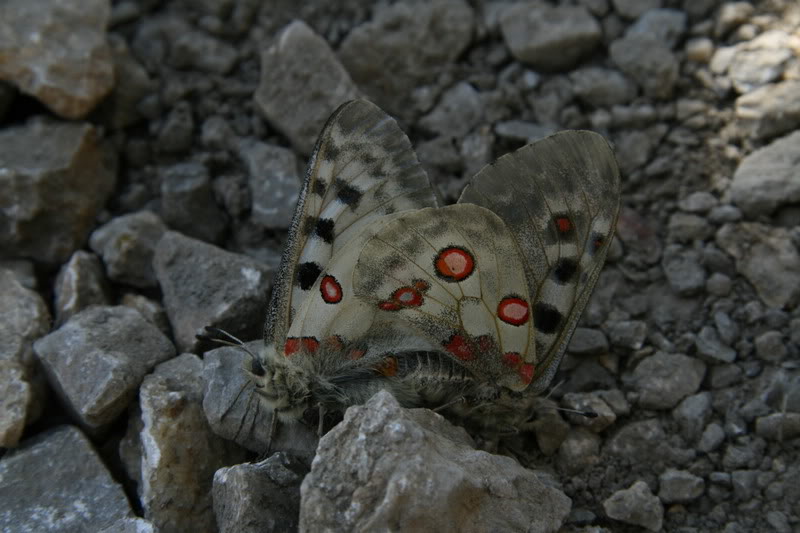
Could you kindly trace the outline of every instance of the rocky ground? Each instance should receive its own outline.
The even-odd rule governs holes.
[[[800,84],[800,6],[791,0],[577,0],[557,3],[448,0],[368,3],[235,0],[62,0],[5,0],[0,6],[0,421],[0,528],[4,531],[375,531],[726,531],[797,531],[800,527]],[[194,336],[207,324],[256,340],[307,156],[324,121],[341,101],[366,96],[397,117],[445,200],[453,201],[469,176],[499,155],[562,128],[592,128],[612,141],[623,173],[622,205],[614,247],[559,374],[560,385],[540,404],[534,432],[505,440],[498,456],[477,450],[471,436],[427,410],[404,410],[385,393],[349,413],[316,447],[313,428],[281,426],[270,456],[261,461],[270,415],[252,407],[240,369],[244,354],[231,348],[211,349]],[[592,419],[556,412],[555,405],[598,412]]]

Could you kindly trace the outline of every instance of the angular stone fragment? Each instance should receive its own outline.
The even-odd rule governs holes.
[[[515,58],[538,69],[547,70],[562,70],[571,67],[583,56],[592,51],[602,38],[601,26],[584,6],[551,6],[543,2],[520,2],[512,4],[502,12],[500,21],[503,37]]]
[[[301,489],[300,531],[338,530],[367,531],[390,529],[405,531],[415,530],[480,532],[485,531],[557,531],[569,512],[570,501],[562,492],[542,482],[538,473],[524,469],[513,459],[475,450],[470,439],[462,429],[453,426],[431,411],[419,409],[405,410],[388,392],[380,392],[363,406],[352,407],[346,412],[344,421],[322,438],[310,474],[304,479]]]
[[[158,243],[153,260],[153,266],[162,291],[164,304],[172,326],[176,342],[181,351],[193,351],[198,345],[197,334],[203,334],[205,326],[213,326],[228,330],[240,338],[249,339],[260,337],[264,318],[264,309],[271,283],[272,273],[269,268],[247,257],[231,253],[211,245],[184,236],[177,232],[167,231]]]
[[[635,369],[633,374],[636,387],[640,393],[639,402],[643,407],[653,409],[668,409],[674,407],[685,397],[695,393],[699,388],[706,371],[706,365],[701,360],[681,354],[669,354],[661,352],[657,353],[641,361]]]
[[[55,300],[54,304],[56,317],[55,325],[59,326],[80,311],[91,305],[108,305],[109,301],[107,285],[101,263],[96,255],[79,249],[61,269],[56,279],[54,290],[55,294]]]
[[[415,102],[415,90],[432,82],[464,51],[471,41],[476,17],[469,5],[464,0],[418,0],[413,2],[398,2],[375,9],[374,19],[354,28],[346,37],[339,48],[339,57],[352,78],[370,99],[392,114],[407,118],[413,115],[418,107]]]
[[[300,483],[309,470],[305,465],[283,453],[279,452],[258,463],[247,463],[219,469],[214,475],[213,497],[216,520],[220,533],[236,533],[248,531],[268,533],[275,533],[298,530],[300,495]]]
[[[23,256],[49,263],[62,263],[84,243],[98,212],[104,205],[115,184],[116,168],[112,153],[102,143],[98,131],[87,123],[57,123],[49,120],[31,119],[25,125],[0,129],[0,191],[13,191],[13,194],[0,194],[0,255]]]
[[[705,487],[705,483],[702,478],[694,475],[689,472],[675,469],[669,469],[659,476],[659,490],[658,497],[665,503],[685,503],[695,500],[703,494]]]
[[[139,405],[142,424],[138,437],[141,441],[140,478],[139,492],[145,515],[161,532],[205,531],[210,532],[216,531],[211,498],[211,491],[214,472],[223,466],[245,461],[245,452],[236,445],[213,434],[201,407],[203,393],[202,362],[195,354],[184,354],[158,366],[141,384]],[[137,438],[129,433],[129,438]]]
[[[155,248],[167,228],[157,215],[148,210],[116,217],[92,233],[89,243],[93,251],[102,257],[108,277],[112,280],[141,288],[155,287],[157,282],[152,265],[152,260]]]
[[[658,531],[662,528],[664,510],[663,506],[658,498],[651,491],[647,484],[643,481],[637,481],[627,489],[618,491],[603,502],[604,510],[609,517],[626,523],[641,526],[653,531]]]
[[[800,80],[787,80],[779,83],[765,85],[739,97],[736,101],[736,115],[739,119],[744,129],[748,131],[753,138],[764,139],[796,130],[800,125]],[[790,143],[796,144],[798,132],[793,132]]]
[[[175,356],[174,346],[157,328],[148,322],[136,311],[125,306],[109,307],[94,306],[78,313],[57,330],[35,342],[34,348],[46,371],[50,383],[81,423],[91,428],[97,428],[111,422],[123,411],[134,397],[143,377],[158,363]]]
[[[25,370],[20,362],[8,359],[0,359],[0,447],[8,448],[16,446],[20,439],[26,424],[33,393],[32,388],[27,379]]]
[[[326,42],[303,22],[298,20],[291,23],[282,31],[274,44],[261,54],[261,80],[254,96],[256,104],[270,123],[290,140],[295,148],[304,154],[310,154],[318,135],[331,113],[341,104],[358,96],[358,90],[348,74]]]
[[[261,142],[255,139],[242,139],[237,145],[237,150],[247,169],[251,194],[251,220],[264,228],[289,228],[299,193],[301,184],[297,158],[292,151],[282,147]]]
[[[111,51],[107,42],[106,33],[110,12],[109,0],[63,0],[58,2],[21,0],[4,0],[0,5],[0,78],[14,84],[23,92],[33,95],[56,113],[68,119],[82,118],[110,91],[114,83],[114,68]]]
[[[226,221],[222,211],[215,202],[209,173],[204,165],[192,162],[174,165],[164,170],[161,177],[161,212],[163,220],[171,227],[191,237],[209,242],[218,242],[226,229]]]
[[[24,443],[20,448],[5,456],[0,464],[0,531],[75,533],[100,530],[131,514],[131,509],[122,487],[112,477],[86,437],[73,426],[59,426]]]
[[[800,301],[800,254],[793,242],[789,231],[785,228],[769,226],[757,223],[744,222],[737,224],[726,224],[716,233],[716,241],[723,250],[735,258],[737,271],[750,281],[765,304],[774,307],[792,307]]]
[[[609,50],[612,61],[625,73],[638,83],[647,96],[663,99],[670,97],[679,74],[679,63],[672,51],[664,44],[647,36],[633,35],[612,42]]]
[[[102,103],[98,115],[101,120],[113,129],[121,129],[138,122],[144,117],[139,110],[139,103],[157,90],[157,85],[149,76],[147,71],[130,51],[125,40],[120,36],[111,34],[108,38],[113,52],[115,75],[117,83],[114,89]]]

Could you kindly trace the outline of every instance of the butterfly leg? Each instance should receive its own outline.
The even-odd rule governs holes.
[[[264,453],[265,457],[270,455],[272,443],[273,438],[277,431],[278,419],[277,412],[274,410],[272,410],[271,415],[271,420],[270,429],[267,438],[266,448]]]
[[[325,409],[323,405],[319,403],[318,409],[319,407],[319,413],[318,430],[317,434],[318,438],[322,437],[324,433],[324,425]]]
[[[462,395],[458,397],[431,410],[438,413],[442,411],[447,408],[459,403],[466,403],[466,397]]]

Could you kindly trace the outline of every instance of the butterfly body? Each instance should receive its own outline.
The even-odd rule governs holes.
[[[457,204],[441,207],[404,134],[393,120],[367,101],[352,101],[338,108],[323,130],[310,163],[275,286],[265,333],[265,345],[246,371],[262,401],[284,421],[298,420],[311,408],[342,413],[348,406],[363,403],[380,390],[389,390],[403,406],[436,408],[481,431],[498,433],[519,426],[529,418],[535,397],[549,384],[603,264],[617,218],[619,176],[611,149],[597,133],[566,131],[502,157],[474,176]]]

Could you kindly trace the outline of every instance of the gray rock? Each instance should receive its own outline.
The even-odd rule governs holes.
[[[500,530],[555,531],[562,525],[569,512],[570,500],[559,490],[543,483],[538,473],[524,469],[513,459],[475,450],[471,440],[462,429],[450,425],[441,417],[425,409],[404,410],[389,393],[380,392],[365,405],[348,408],[344,421],[322,438],[310,473],[301,485],[300,531],[347,530],[416,529],[474,531]]]
[[[629,524],[641,526],[652,531],[658,531],[662,528],[664,509],[662,503],[651,491],[648,485],[643,481],[637,481],[627,489],[617,491],[603,502],[603,507],[607,515],[611,518]]]
[[[713,317],[716,328],[721,340],[727,344],[730,345],[734,344],[737,340],[739,336],[739,328],[736,322],[732,320],[730,316],[723,311],[717,311]]]
[[[419,126],[435,134],[450,137],[463,137],[483,120],[483,105],[480,95],[473,86],[466,82],[460,82],[442,94],[438,105],[429,113],[419,120]]]
[[[255,452],[263,455],[276,450],[280,450],[305,459],[310,462],[315,453],[318,441],[317,428],[311,428],[302,423],[289,424],[277,423],[276,434],[270,435],[273,413],[262,404],[258,394],[254,393],[252,383],[247,378],[243,368],[250,364],[250,357],[242,350],[231,347],[223,347],[204,353],[204,375],[205,387],[203,407],[212,430],[217,434]],[[249,350],[256,352],[263,347],[263,339],[246,344]]]
[[[709,453],[717,449],[724,441],[726,437],[724,430],[718,423],[710,423],[704,430],[697,445],[698,450],[704,453]]]
[[[709,223],[706,218],[694,214],[679,212],[675,212],[670,217],[668,224],[668,229],[670,238],[680,242],[689,242],[695,240],[703,240],[707,239],[713,235],[714,229]]]
[[[214,476],[213,494],[214,510],[220,533],[244,533],[297,531],[298,525],[300,502],[300,485],[308,470],[303,464],[283,453],[279,452],[258,463],[247,463],[219,469]]]
[[[90,248],[103,259],[108,277],[114,281],[141,288],[155,287],[157,282],[152,262],[156,246],[166,230],[166,226],[157,215],[149,211],[135,213],[121,216],[113,219],[93,232],[89,241]]]
[[[695,191],[680,200],[679,205],[680,209],[686,212],[696,214],[706,214],[719,204],[719,200],[712,193],[705,191]]]
[[[389,112],[409,119],[418,108],[414,100],[417,89],[434,81],[470,44],[475,24],[475,16],[469,4],[462,0],[442,0],[422,1],[418,0],[414,2],[400,2],[376,8],[373,19],[354,28],[343,41],[339,49],[339,57],[353,79],[371,100]]]
[[[126,307],[109,307],[93,306],[75,315],[57,330],[34,342],[34,349],[44,367],[51,385],[65,402],[80,422],[91,428],[97,428],[109,423],[122,413],[133,398],[144,376],[157,364],[175,356],[174,346],[157,328],[146,321],[138,312]]]
[[[304,154],[310,154],[320,131],[331,113],[341,104],[357,97],[359,92],[349,75],[326,42],[302,21],[294,21],[283,30],[274,44],[261,54],[261,78],[254,96],[257,106],[271,124],[288,138],[296,149]]]
[[[725,35],[733,29],[749,20],[755,8],[750,2],[740,1],[738,2],[727,2],[721,5],[716,17],[714,32],[715,37],[721,37]]]
[[[501,13],[500,22],[503,37],[511,52],[515,58],[538,69],[553,71],[563,70],[573,66],[585,55],[593,50],[601,42],[602,34],[600,25],[591,13],[583,6],[553,6],[543,3],[534,3],[521,2],[512,4]]]
[[[541,452],[548,456],[552,455],[559,450],[562,444],[570,431],[570,425],[562,418],[560,413],[557,409],[557,403],[550,399],[541,397],[535,400],[534,411],[536,415],[532,423],[532,429],[535,435],[537,444]]]
[[[197,163],[182,163],[166,168],[161,174],[161,217],[170,227],[191,237],[210,242],[219,242],[225,230],[226,222],[224,214],[215,202],[209,173],[204,165]]]
[[[553,126],[547,125],[542,125],[520,120],[509,120],[500,122],[496,124],[494,130],[497,136],[514,141],[529,143],[555,133]]]
[[[668,469],[659,476],[659,491],[658,495],[662,502],[667,503],[687,503],[695,500],[701,496],[705,489],[705,483],[703,479],[686,471],[673,469]]]
[[[630,103],[636,95],[637,90],[635,85],[619,71],[612,69],[591,66],[578,69],[570,73],[569,77],[573,84],[573,89],[576,96],[585,102],[596,107],[610,107],[614,105]]]
[[[672,413],[673,418],[677,421],[685,438],[690,442],[696,441],[700,436],[711,416],[712,412],[712,398],[711,393],[704,391],[684,398]]]
[[[110,3],[106,0],[68,0],[59,2],[14,0],[0,2],[0,78],[14,84],[23,92],[34,96],[56,113],[68,119],[82,119],[114,86],[114,68],[112,55],[105,35],[110,13]]]
[[[213,326],[231,330],[236,335],[245,338],[260,337],[264,308],[271,283],[272,273],[269,268],[244,256],[231,253],[216,247],[184,236],[179,233],[168,231],[163,236],[156,248],[153,260],[153,267],[163,294],[163,302],[170,320],[177,345],[181,351],[192,351],[198,347],[197,334],[201,334],[206,326]]]
[[[772,330],[763,333],[754,339],[755,349],[757,357],[763,360],[775,363],[778,363],[787,357],[789,351],[782,335],[779,331]]]
[[[634,24],[630,26],[626,32],[626,37],[631,36],[648,36],[664,44],[670,49],[674,49],[677,44],[683,36],[686,30],[687,16],[685,12],[675,9],[652,9],[644,13],[638,18]]]
[[[706,292],[714,296],[723,297],[727,296],[730,294],[733,287],[733,281],[726,275],[718,272],[711,274],[707,281],[705,288]]]
[[[126,517],[118,520],[109,526],[100,530],[99,533],[157,533],[154,525],[150,522],[141,518],[135,517]]]
[[[656,459],[665,454],[661,453],[665,444],[665,433],[660,421],[655,418],[627,423],[606,442],[602,453],[634,463],[639,462],[657,462]]]
[[[643,90],[646,95],[654,98],[665,99],[669,98],[677,81],[679,72],[679,62],[668,46],[656,40],[649,36],[635,35],[613,41],[610,46],[610,55],[612,60],[622,71],[633,79]]]
[[[790,307],[797,304],[800,299],[800,255],[791,238],[790,232],[784,228],[767,226],[762,224],[742,222],[738,224],[726,224],[716,233],[716,243],[726,252],[735,258],[737,271],[745,277],[755,288],[762,301],[767,305],[774,307]]]
[[[735,499],[741,501],[750,499],[756,494],[757,488],[757,480],[759,472],[755,470],[737,470],[731,473],[731,482]]]
[[[232,69],[238,58],[238,52],[233,46],[201,32],[195,31],[188,31],[177,36],[171,44],[169,56],[169,63],[176,68],[182,70],[193,69],[212,74],[226,74]]]
[[[217,115],[212,115],[203,122],[201,130],[201,141],[204,146],[212,149],[225,150],[231,145],[231,141],[235,139],[235,135],[230,125],[226,119]]]
[[[695,340],[695,346],[699,355],[705,358],[711,362],[723,362],[730,363],[736,360],[737,352],[729,346],[728,346],[721,341],[716,329],[712,326],[703,326]]]
[[[559,470],[567,475],[575,475],[601,462],[600,451],[601,437],[595,433],[584,428],[574,428],[568,434],[561,445],[558,450],[558,462]]]
[[[671,287],[682,295],[689,295],[697,293],[704,289],[707,275],[702,263],[702,258],[698,251],[674,245],[666,247],[662,260],[662,269]]]
[[[24,533],[43,532],[75,533],[101,530],[133,512],[122,488],[112,477],[86,437],[75,427],[61,426],[24,442],[20,448],[4,456],[0,466],[0,530]]]
[[[79,249],[72,256],[68,262],[63,265],[56,278],[54,289],[55,294],[54,308],[56,317],[54,325],[59,326],[80,311],[92,305],[109,305],[109,300],[107,283],[100,261],[96,255]]]
[[[615,413],[611,408],[599,395],[592,393],[566,393],[562,399],[563,405],[565,408],[586,412],[594,412],[597,416],[593,418],[571,413],[567,413],[567,417],[572,424],[582,426],[596,433],[600,433],[614,423],[617,417]]]
[[[139,461],[141,471],[134,475],[140,479],[139,492],[145,516],[158,530],[166,533],[188,531],[215,531],[215,523],[211,495],[213,475],[220,467],[245,461],[245,452],[236,445],[213,434],[201,406],[204,384],[202,376],[203,362],[194,354],[184,354],[156,367],[153,373],[145,377],[141,386],[139,404],[140,410],[133,415],[141,417],[141,429],[137,436],[129,432],[128,438],[140,440],[141,457]]]
[[[38,282],[34,268],[33,261],[25,259],[18,259],[0,258],[0,269],[4,269],[9,271],[15,276],[17,280],[23,287],[34,290],[38,289]]]
[[[635,19],[648,11],[662,7],[661,6],[661,0],[611,0],[615,11],[624,18]]]
[[[647,324],[642,321],[633,321],[627,320],[625,321],[611,322],[605,328],[612,345],[632,350],[638,350],[643,346],[647,333]]]
[[[0,129],[0,168],[5,169],[0,175],[0,190],[17,192],[12,195],[0,195],[0,256],[22,256],[49,263],[62,263],[83,244],[95,221],[96,216],[105,203],[115,184],[116,170],[112,153],[103,144],[98,131],[87,123],[57,123],[47,120],[32,119],[22,126]]]
[[[493,146],[495,141],[495,137],[490,127],[479,127],[475,132],[467,134],[461,142],[460,153],[463,166],[463,177],[468,179],[473,176],[485,166],[491,162],[493,158]]]
[[[726,74],[728,79],[736,91],[740,93],[749,93],[769,83],[778,81],[783,77],[783,73],[795,58],[792,48],[800,44],[800,40],[782,30],[775,29],[767,31],[752,39],[748,39],[731,47],[720,47],[712,57],[710,67],[717,74]]]
[[[7,270],[0,268],[0,333],[0,447],[15,447],[22,435],[25,425],[34,422],[42,412],[46,392],[43,378],[38,373],[32,346],[33,341],[48,332],[50,324],[50,317],[46,304],[38,293],[22,286],[14,274]]]
[[[627,415],[631,412],[631,407],[623,392],[618,389],[610,389],[606,390],[600,390],[593,393],[604,400],[618,417]]]
[[[237,145],[238,153],[248,171],[251,200],[251,219],[257,224],[266,228],[288,228],[301,187],[297,159],[292,151],[282,147],[264,143],[254,139],[242,139]]]
[[[163,306],[158,302],[141,295],[133,293],[125,293],[122,297],[120,304],[136,310],[149,322],[157,327],[163,333],[167,336],[171,335],[169,321]]]
[[[736,101],[736,115],[745,129],[749,131],[751,136],[757,139],[767,139],[797,129],[800,124],[800,80],[787,80],[774,84],[766,85],[741,96]],[[798,133],[796,131],[791,137],[796,146]]]
[[[578,327],[575,330],[568,347],[569,353],[584,356],[599,355],[608,353],[609,345],[608,340],[603,332],[597,329]]]
[[[699,360],[682,354],[670,354],[659,352],[639,362],[633,373],[634,385],[640,394],[638,403],[643,407],[651,409],[669,409],[675,407],[681,399],[697,392],[706,372],[706,364]]]
[[[800,413],[789,412],[785,413],[775,413],[756,418],[756,434],[766,439],[780,442],[792,439],[800,435]]]
[[[800,150],[800,130],[774,141],[770,144],[755,151],[743,159],[734,174],[730,189],[734,201],[750,217],[771,214],[778,209],[800,201],[800,180],[796,179],[800,172],[800,164],[795,156]]]
[[[698,63],[705,64],[709,63],[713,56],[715,50],[713,41],[706,37],[695,37],[687,41],[685,46],[686,56],[687,60]]]
[[[155,146],[158,151],[167,153],[178,154],[186,152],[192,147],[193,142],[194,120],[191,105],[185,101],[178,101],[167,115],[160,128],[156,137]]]
[[[655,138],[646,131],[638,130],[629,131],[621,132],[615,140],[614,138],[616,154],[621,171],[627,174],[630,174],[644,166],[649,160],[659,140]],[[650,243],[646,242],[636,244],[638,246],[645,246]]]
[[[148,96],[153,94],[157,88],[156,83],[150,79],[147,71],[130,51],[125,40],[116,34],[108,34],[114,61],[114,75],[116,82],[114,89],[101,103],[97,114],[103,122],[113,129],[121,129],[132,125],[140,121],[144,117],[137,106]]]

